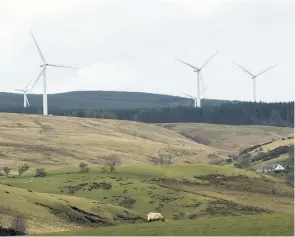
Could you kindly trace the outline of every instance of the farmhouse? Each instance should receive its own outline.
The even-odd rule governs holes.
[[[277,172],[285,170],[280,164],[271,164],[269,165],[263,165],[257,169],[257,172]]]

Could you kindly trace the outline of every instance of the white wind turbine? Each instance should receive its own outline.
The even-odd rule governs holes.
[[[181,60],[177,58],[173,58],[193,68],[195,73],[196,71],[197,73],[197,100],[195,100],[195,102],[194,107],[198,107],[197,106],[201,108],[201,100],[200,83],[200,75],[201,71],[205,66],[206,65],[209,63],[218,52],[218,51],[212,56],[204,63],[202,67],[198,68]]]
[[[181,92],[179,92],[179,93],[189,97],[194,100],[194,104],[196,104],[197,98],[188,94]],[[206,97],[205,93],[209,86],[206,86],[205,89],[203,84],[203,91],[201,93],[201,97],[205,98]]]
[[[256,78],[262,74],[270,70],[278,65],[278,64],[275,65],[270,67],[255,75],[250,72],[244,68],[233,61],[234,65],[235,64],[247,73],[252,76],[253,82],[253,101],[256,102]]]
[[[30,105],[27,97],[28,87],[31,82],[31,81],[23,88],[25,89],[14,89],[14,90],[23,92],[24,94],[24,108],[31,106]]]
[[[50,64],[46,63],[45,59],[41,51],[33,34],[31,30],[30,32],[31,34],[36,46],[42,61],[44,63],[39,66],[43,68],[42,69],[39,74],[37,78],[31,88],[30,90],[31,92],[35,85],[38,81],[42,74],[43,74],[43,115],[48,115],[48,108],[47,97],[46,78],[46,68],[52,66],[50,67],[55,67],[72,68],[76,69],[78,68],[67,66],[62,65]]]

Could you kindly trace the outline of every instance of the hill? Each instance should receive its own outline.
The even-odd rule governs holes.
[[[92,167],[89,173],[80,173],[78,169],[63,169],[49,171],[48,176],[31,179],[32,172],[27,173],[24,178],[0,178],[1,193],[0,191],[1,210],[5,210],[2,222],[16,213],[21,213],[30,218],[30,233],[44,233],[53,232],[52,227],[56,225],[55,231],[70,230],[79,230],[76,235],[98,234],[109,233],[110,229],[102,226],[120,225],[117,227],[112,227],[115,232],[125,229],[124,234],[130,235],[132,228],[140,235],[152,233],[165,233],[169,235],[175,234],[176,229],[170,228],[163,232],[159,229],[162,223],[156,223],[136,224],[144,221],[148,212],[152,211],[161,212],[167,219],[167,224],[170,223],[180,228],[178,234],[190,233],[220,233],[229,235],[241,229],[246,236],[252,233],[270,233],[270,229],[276,233],[275,229],[266,224],[270,221],[280,220],[283,233],[292,233],[293,229],[289,221],[293,214],[289,213],[293,207],[294,190],[276,178],[249,171],[226,166],[206,165],[172,165],[158,166],[143,165],[139,166],[118,167],[114,173],[103,172],[98,168]],[[216,218],[221,219],[228,223],[228,229],[221,229],[220,225],[215,226]],[[208,228],[215,231],[207,232],[198,224],[201,220]],[[244,228],[251,224],[255,219],[257,223],[254,228],[248,230]],[[183,231],[183,225],[187,221],[188,231]],[[100,229],[83,229],[92,226]],[[129,225],[124,225],[131,222],[135,224]],[[64,235],[60,231],[57,235]]]
[[[273,139],[280,139],[284,136],[287,136],[294,133],[294,128],[282,127],[250,125],[234,125],[236,126],[228,125],[215,124],[197,123],[164,123],[162,124],[157,124],[158,126],[166,128],[178,133],[198,143],[202,144],[219,149],[223,149],[229,153],[227,154],[236,154],[243,149],[259,144],[271,141]]]
[[[110,159],[114,157],[118,157],[123,165],[142,164],[154,164],[159,163],[160,156],[169,155],[172,159],[173,163],[177,164],[186,162],[193,163],[204,163],[210,160],[219,160],[225,157],[224,152],[220,150],[194,142],[181,135],[167,129],[159,127],[155,125],[136,122],[114,120],[49,116],[10,114],[0,113],[0,156],[1,166],[15,167],[24,162],[33,167],[49,168],[60,167],[78,167],[81,161],[88,163],[90,165],[102,165]]]
[[[53,94],[48,94],[49,111],[54,108],[71,109],[82,109],[86,108],[91,109],[125,109],[148,108],[154,108],[175,107],[179,105],[193,105],[193,100],[177,96],[138,92],[110,91],[76,91],[72,92],[69,92]],[[23,95],[21,94],[0,92],[0,108],[23,107]],[[35,108],[42,108],[42,95],[36,94],[29,94],[28,99],[31,106]],[[229,100],[203,99],[202,102],[204,107],[230,102]]]

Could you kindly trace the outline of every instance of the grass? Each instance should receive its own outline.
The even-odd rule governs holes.
[[[222,159],[223,156],[219,156],[218,149],[199,144],[181,135],[167,129],[159,127],[155,125],[136,122],[99,119],[66,117],[52,116],[25,115],[0,113],[0,125],[1,129],[0,138],[0,163],[1,167],[8,166],[16,168],[20,163],[27,163],[32,167],[38,167],[50,169],[56,169],[56,167],[77,167],[81,161],[86,162],[90,165],[94,166],[103,164],[111,157],[118,156],[121,160],[123,165],[150,164],[154,163],[152,159],[160,154],[165,154],[169,153],[173,158],[173,162],[178,164],[187,162],[194,163],[206,163],[209,154],[217,156],[213,159]]]
[[[198,142],[204,143],[209,146],[214,148],[223,150],[224,154],[228,154],[235,153],[245,148],[255,145],[264,143],[270,141],[274,138],[275,139],[279,139],[283,136],[287,136],[294,132],[293,128],[253,125],[239,125],[235,126],[231,125],[209,124],[201,123],[173,123],[171,124],[157,124],[161,127],[164,127],[181,134],[187,137],[189,137]]]
[[[72,206],[77,207],[82,210],[99,216],[104,221],[103,225],[112,225],[118,222],[112,219],[118,215],[123,215],[131,217],[144,217],[142,214],[106,203],[98,203],[93,200],[77,197],[73,197],[66,195],[59,195],[29,191],[31,189],[22,189],[8,186],[0,185],[1,192],[0,193],[0,222],[2,226],[10,227],[11,218],[15,215],[21,213],[27,217],[29,229],[28,230],[29,233],[39,233],[59,230],[59,231],[85,227],[86,226],[91,227],[91,222],[86,218],[84,214],[69,207]]]
[[[294,236],[294,213],[289,213],[285,214],[256,215],[233,217],[204,218],[196,220],[176,221],[168,221],[165,223],[150,223],[126,225],[111,227],[85,229],[76,231],[52,233],[43,234],[49,236],[111,236],[109,235],[118,236],[136,236],[134,235],[142,236],[146,235],[151,236],[155,235],[160,236],[196,236],[200,235],[205,236],[254,236],[258,235],[263,236]]]
[[[14,198],[5,203],[2,208],[14,207],[7,216],[12,216],[18,208],[23,211],[22,207],[27,207],[26,210],[33,212],[32,217],[33,225],[43,226],[35,223],[41,223],[50,212],[46,209],[39,217],[37,212],[42,210],[34,204],[36,197],[42,203],[70,213],[70,209],[59,199],[64,199],[72,203],[71,205],[106,218],[109,224],[113,224],[113,218],[125,208],[133,212],[133,216],[145,217],[150,211],[161,212],[169,221],[176,220],[198,219],[205,217],[232,215],[236,216],[277,212],[282,213],[289,212],[293,205],[293,189],[281,183],[276,197],[271,194],[271,189],[278,180],[273,177],[258,174],[254,172],[225,166],[207,165],[183,165],[149,166],[142,166],[118,167],[116,173],[101,173],[99,168],[92,168],[89,173],[72,173],[72,169],[49,171],[49,176],[42,178],[34,178],[30,183],[30,177],[16,178],[0,178],[1,190],[15,190],[13,195],[23,201],[16,204]],[[85,228],[89,224],[85,222],[73,223],[67,219],[63,219],[63,224],[58,226],[59,230]],[[55,226],[55,221],[49,218],[41,229],[31,230],[31,233],[49,231]],[[75,189],[75,193],[70,193],[67,186],[71,185]],[[8,198],[7,194],[0,192],[3,201]],[[98,184],[95,188],[90,188],[94,183]],[[56,215],[56,221],[60,220],[60,216]],[[97,210],[104,210],[102,213]],[[107,207],[106,212],[103,207]]]

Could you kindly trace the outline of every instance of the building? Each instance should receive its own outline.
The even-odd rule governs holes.
[[[268,165],[263,165],[257,169],[257,172],[264,172],[262,173],[269,172],[277,172],[285,170],[280,164],[272,164]]]

